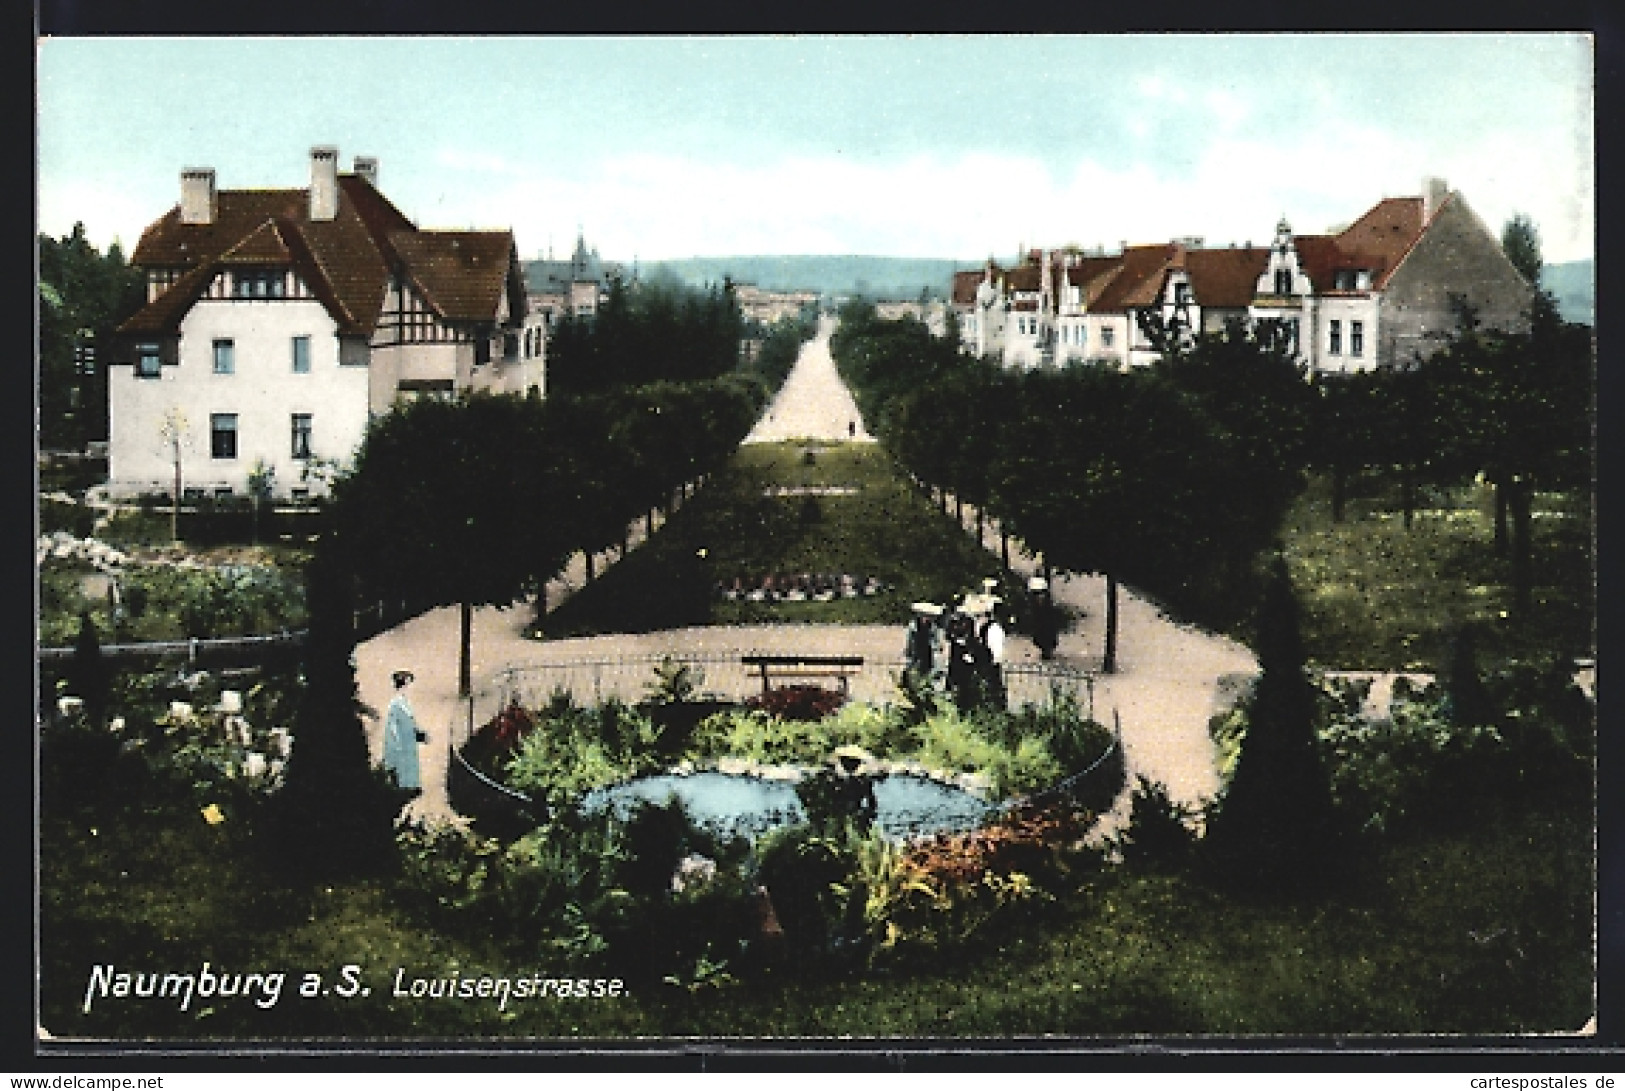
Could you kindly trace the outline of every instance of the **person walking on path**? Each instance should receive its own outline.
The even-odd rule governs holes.
[[[911,673],[919,685],[930,681],[935,664],[936,626],[933,618],[941,613],[941,608],[932,603],[914,603],[915,615],[908,627],[905,643],[905,669]]]
[[[1057,608],[1051,596],[1049,580],[1042,576],[1034,576],[1029,579],[1028,587],[1030,595],[1030,615],[1029,626],[1031,639],[1039,651],[1042,660],[1048,661],[1053,659],[1059,642],[1059,621]]]
[[[382,764],[393,776],[399,787],[415,796],[421,793],[423,786],[419,763],[418,746],[427,740],[427,736],[418,725],[406,693],[407,688],[414,676],[410,671],[396,670],[391,677],[396,691],[387,709],[384,732]]]
[[[1006,638],[1005,629],[999,616],[999,607],[1002,601],[998,596],[983,596],[987,612],[978,634],[981,645],[985,648],[984,671],[985,696],[989,704],[1003,710],[1007,704],[1003,672]]]
[[[985,653],[976,637],[974,623],[969,614],[956,610],[949,618],[947,626],[947,649],[946,682],[957,708],[962,715],[967,715],[980,704],[982,673],[979,665]]]

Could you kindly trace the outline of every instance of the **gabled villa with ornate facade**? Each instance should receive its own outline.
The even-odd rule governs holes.
[[[1028,251],[1020,264],[1006,271],[990,260],[982,270],[956,273],[951,297],[966,348],[1010,367],[1032,368],[1085,360],[1129,366],[1150,364],[1158,355],[1141,330],[1140,315],[1157,312],[1190,334],[1221,331],[1230,320],[1279,323],[1301,361],[1317,372],[1353,371],[1425,357],[1457,329],[1459,301],[1471,306],[1485,327],[1526,329],[1535,291],[1506,257],[1498,240],[1461,197],[1436,179],[1428,179],[1422,196],[1384,198],[1351,225],[1333,234],[1297,235],[1283,218],[1269,247],[1204,247],[1201,238],[1122,248],[1112,255],[1073,248]]]
[[[310,468],[348,460],[360,444],[370,419],[405,398],[479,390],[545,394],[545,328],[527,306],[525,280],[509,230],[422,230],[379,192],[377,160],[358,156],[351,173],[340,174],[335,147],[311,150],[309,188],[217,190],[213,169],[183,170],[179,203],[145,229],[130,261],[147,275],[148,303],[121,326],[109,363],[109,493],[116,496],[173,493],[177,453],[184,496],[245,495],[252,475],[267,477],[275,497],[319,495],[326,486]]]

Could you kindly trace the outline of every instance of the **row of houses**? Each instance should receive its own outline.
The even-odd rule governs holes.
[[[1465,202],[1440,179],[1426,179],[1420,196],[1384,198],[1346,228],[1327,234],[1296,234],[1283,217],[1269,246],[1207,247],[1199,237],[1091,253],[1076,247],[1029,251],[1008,270],[989,260],[983,269],[955,273],[950,296],[965,347],[1011,367],[1032,368],[1088,360],[1128,366],[1150,364],[1158,354],[1141,327],[1141,315],[1159,315],[1189,336],[1221,330],[1232,321],[1277,324],[1299,359],[1318,373],[1361,370],[1427,355],[1457,328],[1460,303],[1471,306],[1485,325],[1509,330],[1526,328],[1535,289],[1511,264],[1497,239]]]
[[[130,260],[147,278],[147,304],[123,324],[108,354],[109,494],[119,497],[180,492],[186,498],[240,496],[256,490],[292,500],[322,494],[325,468],[345,462],[359,446],[370,419],[402,399],[477,390],[544,396],[547,328],[560,314],[593,314],[613,270],[580,240],[568,261],[521,263],[511,231],[421,229],[381,193],[378,160],[360,156],[342,173],[336,147],[310,151],[307,188],[219,189],[212,168],[183,170],[178,203],[146,228]],[[951,299],[966,346],[1012,366],[1033,367],[1083,359],[1148,364],[1155,354],[1140,328],[1139,315],[1155,312],[1193,332],[1221,329],[1229,319],[1279,322],[1307,363],[1321,371],[1349,370],[1409,358],[1455,328],[1457,299],[1467,300],[1489,324],[1514,329],[1526,320],[1534,292],[1460,195],[1430,181],[1421,197],[1387,198],[1335,235],[1297,235],[1283,219],[1271,246],[1208,248],[1195,238],[1092,254],[1073,247],[1029,252],[1019,265],[956,273]],[[814,300],[810,293],[757,298],[742,287],[743,303],[773,313]]]

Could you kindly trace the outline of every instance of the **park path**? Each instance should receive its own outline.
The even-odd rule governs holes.
[[[1258,668],[1250,652],[1231,640],[1174,622],[1129,588],[1120,588],[1117,672],[1096,679],[1094,713],[1103,723],[1120,723],[1128,771],[1164,785],[1173,799],[1198,807],[1218,789],[1216,753],[1207,728],[1210,717],[1227,706]],[[485,608],[474,611],[471,672],[477,692],[503,669],[575,659],[603,659],[673,653],[730,655],[748,651],[793,651],[811,654],[858,654],[873,660],[894,661],[902,652],[903,626],[778,625],[690,629],[648,634],[619,634],[537,642],[522,635],[534,612],[529,603],[505,609]],[[469,712],[457,695],[458,609],[442,608],[418,617],[357,646],[357,683],[363,703],[381,712],[390,699],[390,671],[410,668],[417,677],[409,693],[420,722],[434,739],[422,752],[425,794],[411,806],[414,815],[427,821],[457,821],[444,795],[450,739],[462,739]],[[834,322],[827,317],[802,351],[784,386],[745,442],[807,438],[835,442],[848,440],[849,421],[858,440],[873,443],[828,351]],[[1090,575],[1056,576],[1052,594],[1078,616],[1071,630],[1061,636],[1056,659],[1092,670],[1100,666],[1104,645],[1104,577]],[[578,555],[564,576],[548,587],[548,604],[555,606],[584,583],[584,564]],[[1023,577],[1038,572],[1040,561],[1012,541],[1010,564]],[[1012,661],[1038,660],[1037,648],[1017,634],[1006,648]],[[381,752],[382,719],[368,719],[374,757]],[[990,525],[990,569],[997,570],[997,524]],[[1111,828],[1126,816],[1127,793],[1105,825]],[[966,531],[975,534],[973,508],[964,508]],[[633,527],[634,548],[645,528],[641,521]]]
[[[798,358],[777,395],[745,439],[745,443],[764,443],[803,439],[873,442],[851,393],[840,377],[830,351],[830,339],[836,324],[835,318],[822,316],[814,337],[803,343]]]

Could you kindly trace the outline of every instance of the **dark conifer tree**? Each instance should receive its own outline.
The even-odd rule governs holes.
[[[1328,776],[1322,763],[1315,734],[1317,696],[1305,672],[1306,659],[1299,627],[1299,609],[1284,558],[1274,557],[1257,617],[1256,650],[1261,670],[1249,702],[1247,728],[1237,765],[1210,825],[1203,852],[1218,879],[1261,894],[1288,896],[1317,888],[1336,864],[1337,829]]]
[[[82,699],[87,722],[94,727],[101,727],[106,721],[111,681],[107,660],[102,654],[96,626],[89,612],[85,611],[81,615],[79,632],[76,638],[70,680],[75,695]]]
[[[356,682],[353,655],[355,643],[351,578],[331,536],[324,539],[307,565],[308,633],[305,648],[303,692],[293,731],[293,744],[283,789],[278,795],[278,840],[289,868],[310,877],[340,877],[378,869],[393,858],[393,822],[402,800],[371,763]]]

